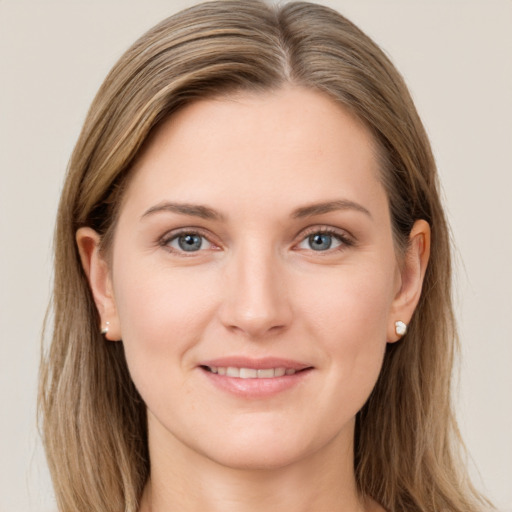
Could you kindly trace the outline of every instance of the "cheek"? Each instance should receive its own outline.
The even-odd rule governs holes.
[[[360,268],[353,266],[334,271],[322,276],[316,275],[309,282],[305,281],[295,295],[303,297],[302,315],[310,319],[310,324],[313,331],[319,332],[332,333],[331,341],[335,346],[339,346],[337,340],[356,345],[378,342],[385,342],[388,321],[394,295],[393,288],[393,270],[381,271],[365,267]]]
[[[302,324],[316,341],[324,365],[329,369],[331,392],[337,396],[337,402],[345,404],[349,409],[344,412],[352,415],[360,409],[369,395],[379,375],[387,342],[386,338],[393,295],[393,272],[381,271],[372,271],[368,268],[355,268],[342,268],[335,278],[331,275],[321,279],[317,276],[307,289],[302,291],[302,296],[307,298],[303,303],[302,316],[308,320]]]
[[[213,290],[212,276],[192,269],[170,269],[157,263],[141,265],[133,260],[126,259],[118,264],[114,281],[114,289],[122,336],[128,363],[134,380],[140,375],[154,375],[160,372],[167,373],[172,366],[186,364],[186,352],[198,342],[206,326],[210,322],[214,308],[214,297],[208,294],[208,290]]]

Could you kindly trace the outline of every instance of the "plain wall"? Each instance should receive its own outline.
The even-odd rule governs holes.
[[[437,160],[457,250],[457,288],[456,307],[463,349],[457,405],[461,429],[474,462],[472,470],[478,484],[502,510],[512,511],[512,253],[512,0],[333,0],[325,2],[349,17],[380,44],[403,73],[429,133]],[[103,78],[121,54],[144,30],[193,1],[133,0],[0,0],[0,412],[0,512],[50,511],[55,510],[49,478],[36,428],[35,409],[39,355],[39,336],[51,284],[51,238],[58,199],[67,162],[90,103]]]

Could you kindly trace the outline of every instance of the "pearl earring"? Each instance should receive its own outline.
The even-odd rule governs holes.
[[[110,322],[108,321],[105,322],[105,328],[104,326],[101,330],[101,334],[103,335],[105,335],[107,334],[109,330]]]
[[[395,331],[398,336],[403,336],[406,334],[407,330],[407,326],[404,322],[400,321],[396,321],[395,324]]]

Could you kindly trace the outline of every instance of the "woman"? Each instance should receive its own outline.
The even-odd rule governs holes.
[[[53,342],[43,367],[40,399],[46,448],[60,510],[216,510],[435,511],[478,511],[488,504],[471,487],[458,456],[458,435],[450,404],[450,378],[455,336],[450,298],[450,258],[448,233],[438,193],[436,172],[428,140],[402,79],[378,47],[346,19],[324,7],[294,2],[275,9],[254,0],[205,3],[167,19],[134,43],[110,73],[93,103],[72,158],[60,205],[56,241]]]

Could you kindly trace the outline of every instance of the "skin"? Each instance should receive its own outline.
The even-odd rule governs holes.
[[[354,512],[383,510],[375,503],[358,497],[353,470],[354,420],[376,383],[387,343],[396,342],[395,320],[409,322],[419,298],[428,257],[430,233],[427,222],[417,221],[412,231],[410,248],[402,261],[395,255],[386,193],[380,181],[374,141],[367,129],[344,109],[319,92],[291,86],[262,94],[243,94],[193,103],[166,121],[142,149],[122,206],[109,263],[98,250],[99,236],[88,227],[78,230],[77,242],[103,324],[110,321],[109,341],[123,340],[130,373],[148,409],[151,474],[140,510],[158,512],[169,510],[194,511],[317,510]],[[293,387],[265,398],[241,397],[217,388],[199,365],[206,360],[233,355],[255,358],[280,357],[307,363],[311,370]],[[177,230],[200,233],[201,250],[185,252],[180,247]],[[168,202],[204,206],[216,212],[213,219],[163,206]],[[332,247],[320,251],[309,236],[327,229],[335,232],[320,239]],[[313,204],[338,201],[335,209],[305,209]]]

